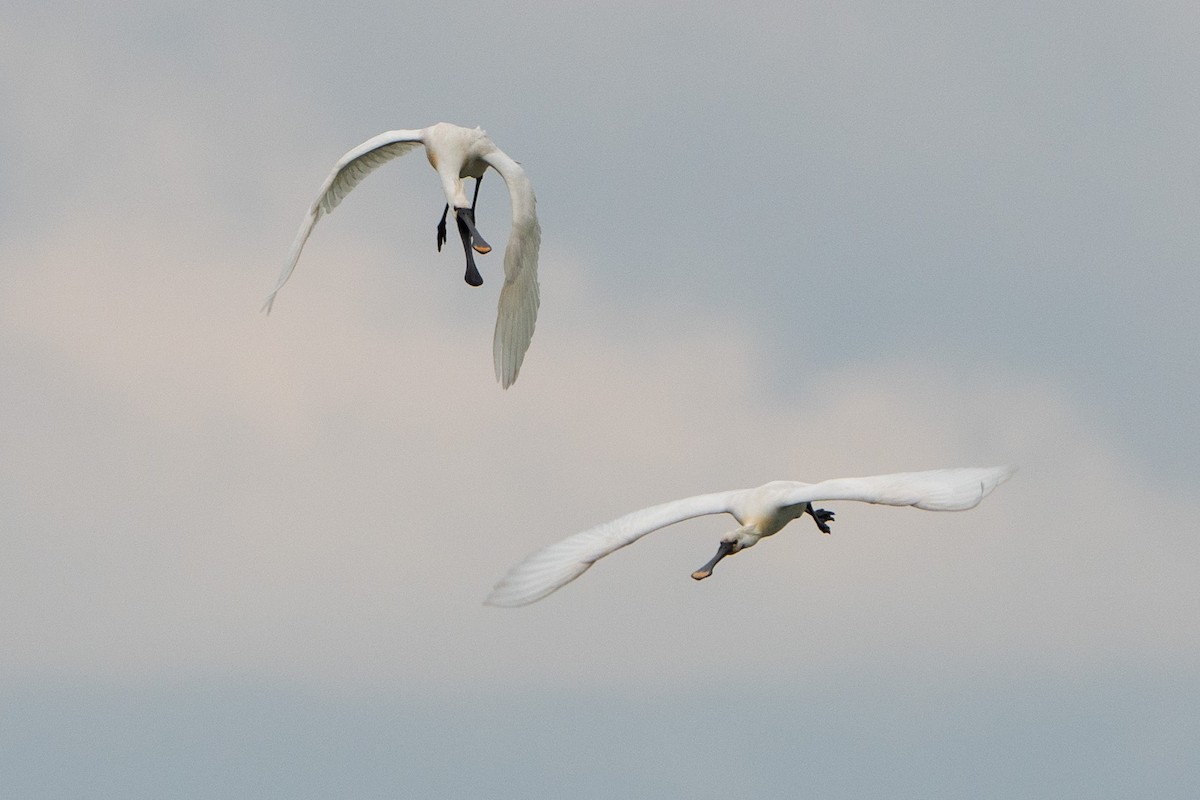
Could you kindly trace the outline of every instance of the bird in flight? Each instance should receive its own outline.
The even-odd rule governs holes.
[[[715,557],[691,574],[696,581],[709,577],[718,562],[756,544],[761,539],[776,533],[792,521],[808,513],[822,532],[830,534],[833,512],[813,507],[815,503],[848,500],[895,506],[909,506],[936,511],[970,510],[1015,472],[1015,467],[958,468],[828,480],[814,484],[778,480],[756,488],[699,495],[640,510],[574,535],[534,552],[508,572],[484,602],[497,606],[520,606],[535,602],[574,580],[600,559],[650,533],[686,519],[720,513],[730,513],[741,526],[722,537]]]
[[[446,242],[447,216],[452,210],[466,258],[465,282],[476,287],[483,283],[472,253],[486,254],[492,249],[476,228],[474,211],[482,178],[489,166],[501,175],[509,191],[513,222],[504,258],[505,279],[500,295],[493,347],[495,374],[504,389],[515,382],[533,334],[539,303],[537,267],[541,231],[536,214],[536,200],[531,184],[520,164],[501,151],[480,128],[467,128],[442,122],[424,129],[388,131],[370,139],[339,158],[301,224],[278,282],[266,300],[262,309],[269,314],[277,294],[292,274],[304,246],[319,218],[330,213],[353,188],[377,167],[423,145],[429,162],[438,174],[447,201],[437,228],[437,250]],[[463,179],[470,177],[476,180],[472,201],[467,202]]]

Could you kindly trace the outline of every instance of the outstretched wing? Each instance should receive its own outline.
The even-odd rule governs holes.
[[[265,301],[263,311],[269,314],[277,293],[287,281],[294,269],[304,245],[319,219],[333,210],[349,192],[377,167],[410,151],[423,143],[424,130],[395,130],[378,135],[351,150],[340,158],[325,181],[320,193],[308,211],[291,247],[286,264],[275,287]]]
[[[575,579],[599,559],[656,530],[693,517],[728,512],[738,490],[695,496],[639,510],[569,537],[535,552],[510,570],[495,587],[485,602],[495,606],[520,606],[539,600]]]
[[[495,373],[503,388],[508,388],[516,379],[533,334],[540,300],[537,273],[541,231],[536,214],[536,200],[531,183],[520,165],[497,148],[482,158],[501,175],[509,191],[512,210],[512,227],[504,257],[505,281],[501,291],[493,345]]]
[[[895,506],[912,506],[926,510],[943,511],[955,511],[973,508],[990,492],[1016,472],[1016,467],[1004,466],[987,468],[953,468],[856,478],[833,479],[814,484],[801,484],[786,495],[786,505],[792,505],[807,502],[850,500]]]

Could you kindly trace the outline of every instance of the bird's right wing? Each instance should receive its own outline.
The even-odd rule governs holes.
[[[895,506],[912,506],[926,510],[945,511],[967,510],[974,507],[988,494],[1016,471],[1014,466],[985,468],[955,468],[854,478],[833,479],[814,484],[799,484],[789,494],[785,503],[792,505],[804,502],[819,502],[841,500],[850,500]]]
[[[482,158],[501,175],[509,191],[512,210],[512,226],[504,258],[505,281],[500,294],[493,346],[495,375],[506,390],[516,379],[533,335],[540,300],[537,273],[541,231],[536,214],[536,200],[531,183],[520,165],[497,148]]]
[[[276,285],[264,303],[263,311],[269,313],[278,292],[288,280],[295,267],[301,252],[308,238],[319,219],[333,210],[349,192],[377,167],[408,152],[423,144],[424,130],[395,130],[378,135],[356,147],[341,157],[325,181],[320,193],[310,208],[292,244],[286,264]]]
[[[535,552],[510,570],[495,587],[485,602],[495,606],[519,606],[535,602],[572,581],[584,572],[597,560],[656,530],[693,517],[729,512],[737,490],[690,497],[640,510],[574,535]]]

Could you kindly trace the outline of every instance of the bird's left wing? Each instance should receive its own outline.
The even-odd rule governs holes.
[[[850,500],[895,506],[912,506],[927,510],[945,511],[966,510],[974,507],[988,494],[1016,471],[1016,466],[982,468],[953,468],[865,477],[833,479],[814,484],[799,484],[787,494],[785,504],[792,505],[807,502]]]
[[[654,531],[689,518],[718,513],[729,512],[737,490],[696,496],[639,510],[569,537],[535,552],[510,570],[495,587],[485,602],[495,606],[519,606],[535,602],[575,579],[599,559]]]
[[[378,135],[356,147],[340,158],[326,179],[318,196],[308,211],[291,247],[286,264],[274,288],[264,303],[263,311],[269,314],[277,293],[290,278],[306,241],[319,219],[333,210],[349,192],[377,167],[412,150],[423,143],[424,130],[395,130]]]
[[[537,273],[541,231],[536,214],[536,200],[531,183],[520,165],[497,148],[482,158],[501,175],[509,191],[512,210],[512,226],[504,258],[505,281],[500,295],[493,347],[495,374],[503,388],[508,388],[516,379],[533,335],[540,300]]]

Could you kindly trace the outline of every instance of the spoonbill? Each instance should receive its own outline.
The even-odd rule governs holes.
[[[471,252],[486,254],[492,249],[475,227],[474,210],[483,174],[490,167],[501,175],[509,191],[512,214],[512,226],[504,258],[505,279],[500,295],[493,347],[495,374],[504,389],[515,381],[534,331],[539,303],[537,268],[540,233],[534,191],[521,165],[501,151],[480,128],[466,128],[445,122],[421,129],[390,131],[377,135],[348,152],[338,160],[300,226],[279,279],[262,308],[269,314],[277,294],[292,274],[304,246],[318,220],[333,211],[343,198],[374,169],[423,145],[429,162],[439,176],[447,202],[437,229],[437,249],[446,241],[446,218],[452,208],[466,257],[465,282],[475,287],[483,282]],[[468,204],[464,189],[464,178],[476,179],[473,200]]]
[[[1017,469],[1007,466],[986,468],[958,468],[828,480],[814,484],[777,480],[756,488],[699,495],[639,510],[569,537],[537,551],[511,569],[484,602],[496,606],[522,606],[547,596],[581,575],[598,560],[652,532],[684,520],[705,515],[729,513],[741,526],[722,538],[716,556],[691,575],[696,581],[709,577],[718,561],[752,546],[807,513],[822,532],[829,533],[834,513],[813,507],[813,503],[848,500],[937,511],[970,510]]]

